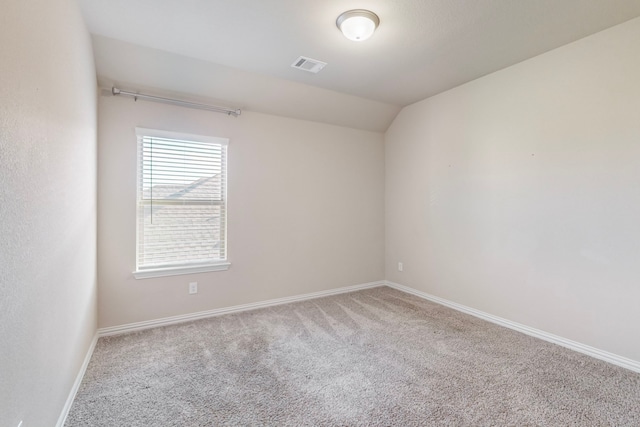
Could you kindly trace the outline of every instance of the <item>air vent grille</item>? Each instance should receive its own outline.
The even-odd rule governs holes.
[[[306,57],[300,56],[291,66],[294,68],[313,73],[317,73],[325,67],[327,63]]]

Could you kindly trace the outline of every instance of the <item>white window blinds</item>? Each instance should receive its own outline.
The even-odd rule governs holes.
[[[184,134],[137,128],[138,149],[137,234],[137,270],[206,266],[226,261],[226,175],[227,139]]]

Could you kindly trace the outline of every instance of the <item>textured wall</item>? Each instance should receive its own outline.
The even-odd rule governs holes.
[[[235,118],[221,114],[111,96],[99,96],[98,250],[99,326],[106,327],[360,284],[383,279],[384,209],[384,150],[382,134],[249,112]],[[229,138],[228,193],[228,251],[231,268],[227,271],[137,280],[131,276],[135,268],[136,126],[196,134]],[[198,295],[188,295],[188,284],[191,280],[199,282]]]
[[[96,331],[96,100],[95,77],[89,36],[74,1],[66,0],[37,1],[27,0],[5,0],[0,15],[0,344],[0,426],[15,427],[23,419],[23,427],[55,425]]]
[[[640,261],[640,77],[640,18],[576,42],[403,109],[386,134],[386,279],[480,310],[595,347],[640,361]],[[397,271],[398,261],[404,261],[404,272]]]

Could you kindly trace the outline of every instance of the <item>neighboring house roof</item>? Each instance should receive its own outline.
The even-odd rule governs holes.
[[[220,204],[223,196],[222,191],[221,176],[217,175],[199,179],[190,183],[179,185],[160,184],[144,191],[144,202],[137,208],[143,210],[137,219],[144,222],[144,235],[138,236],[143,246],[139,248],[139,265],[153,265],[169,263],[179,263],[187,261],[225,258],[225,250],[221,239],[224,235],[224,206]],[[209,199],[211,204],[201,203]],[[199,204],[189,204],[197,200]]]

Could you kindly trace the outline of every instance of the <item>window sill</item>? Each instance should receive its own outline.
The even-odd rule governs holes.
[[[164,268],[142,270],[134,271],[133,275],[135,279],[143,279],[157,277],[192,274],[207,272],[228,270],[231,264],[230,262],[221,262],[221,263],[197,266]]]

